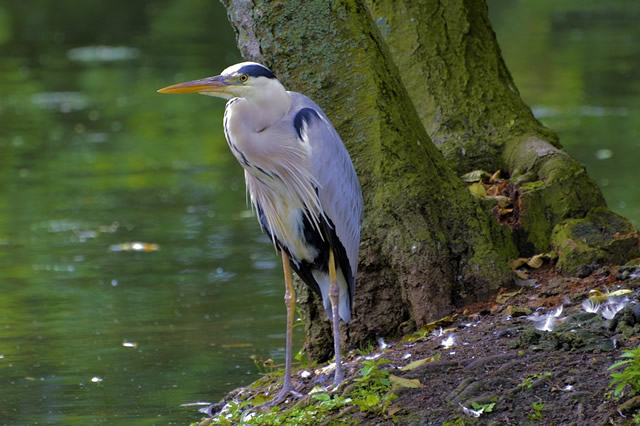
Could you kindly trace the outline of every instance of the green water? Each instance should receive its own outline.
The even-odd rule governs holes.
[[[156,89],[184,79],[211,75],[239,59],[224,10],[217,2],[193,1],[171,2],[113,2],[33,1],[0,3],[0,391],[0,423],[41,423],[84,424],[94,422],[144,424],[185,423],[200,417],[195,408],[181,408],[179,404],[203,400],[217,401],[224,393],[259,376],[250,355],[282,361],[285,317],[280,260],[246,207],[242,170],[229,152],[220,127],[224,102],[201,96],[170,96],[157,94]],[[151,251],[120,250],[129,242],[147,242]]]
[[[246,207],[242,171],[224,143],[221,126],[223,102],[209,97],[156,95],[155,90],[172,83],[212,75],[240,59],[223,7],[207,0],[142,1],[0,0],[0,424],[148,424],[187,423],[201,418],[194,408],[180,408],[180,403],[217,400],[230,390],[259,376],[250,356],[283,362],[284,323],[283,288],[279,259]],[[491,1],[490,6],[505,56],[524,97],[546,124],[558,130],[566,147],[589,167],[613,208],[640,223],[640,199],[636,188],[640,122],[638,9],[631,3],[536,2]],[[130,242],[147,242],[149,251],[122,250]]]

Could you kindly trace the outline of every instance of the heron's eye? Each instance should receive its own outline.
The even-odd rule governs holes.
[[[239,79],[242,82],[246,82],[248,79],[248,75],[244,74],[240,76]]]

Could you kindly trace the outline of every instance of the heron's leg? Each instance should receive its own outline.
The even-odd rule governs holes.
[[[291,268],[289,260],[284,250],[281,250],[285,281],[285,294],[284,298],[287,312],[287,324],[286,335],[285,358],[285,371],[283,387],[273,399],[266,403],[266,405],[274,405],[279,403],[285,399],[290,394],[299,398],[303,394],[296,392],[292,384],[291,376],[292,364],[292,333],[295,310],[295,291],[293,285]]]
[[[293,388],[291,381],[292,359],[292,333],[295,309],[295,291],[293,286],[291,269],[289,260],[283,249],[281,250],[285,280],[285,294],[284,299],[286,307],[287,322],[286,329],[286,360],[284,384],[283,389],[292,390]]]
[[[340,345],[339,322],[339,289],[338,287],[336,270],[334,253],[332,248],[330,246],[329,255],[329,273],[330,281],[329,296],[332,307],[332,318],[334,342],[335,361],[336,365],[335,369],[334,384],[339,384],[344,380],[344,375],[341,364]]]

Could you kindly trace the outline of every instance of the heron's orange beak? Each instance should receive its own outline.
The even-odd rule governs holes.
[[[169,94],[192,93],[212,94],[224,92],[231,83],[221,76],[216,76],[172,85],[161,89],[156,92],[160,93]]]

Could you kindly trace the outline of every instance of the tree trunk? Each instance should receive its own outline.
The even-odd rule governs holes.
[[[478,166],[493,170],[503,167],[524,180],[534,170],[532,182],[555,175],[545,164],[577,164],[559,149],[552,132],[541,127],[521,100],[502,61],[485,10],[467,9],[463,1],[454,7],[428,9],[429,1],[415,11],[406,4],[392,14],[388,3],[372,3],[374,13],[390,12],[375,25],[363,0],[309,1],[223,0],[238,36],[238,43],[244,58],[267,64],[288,89],[305,93],[324,109],[342,137],[354,161],[364,195],[365,213],[353,319],[344,329],[349,347],[378,336],[402,333],[449,313],[455,307],[481,299],[512,282],[507,260],[519,255],[509,227],[501,227],[490,215],[487,207],[472,197],[455,173]],[[301,298],[307,328],[309,356],[323,360],[331,352],[331,333],[318,300],[304,292]],[[520,246],[528,245],[538,226],[544,227],[530,252],[548,243],[551,227],[536,217],[529,229],[524,224]],[[417,18],[420,26],[434,18],[434,28],[420,36],[424,28],[415,26],[413,36],[393,35],[405,22],[408,30],[410,18]],[[409,58],[414,51],[432,68],[408,72],[401,58]],[[596,187],[596,195],[583,201],[581,213],[604,203]],[[578,164],[570,184],[580,194],[583,170]],[[425,128],[432,134],[445,156],[434,146]],[[493,63],[479,70],[486,58],[494,55]],[[550,208],[571,209],[574,204],[554,205]],[[491,80],[490,91],[482,86],[482,80]],[[453,38],[456,50],[448,53]],[[392,49],[387,47],[379,27]],[[519,202],[528,206],[524,195]],[[469,64],[470,57],[478,62]]]
[[[408,330],[449,313],[452,308],[486,297],[512,280],[506,260],[516,254],[508,236],[480,206],[450,169],[425,132],[365,6],[360,2],[254,2],[224,1],[239,36],[239,45],[245,58],[265,63],[272,68],[288,88],[307,94],[323,107],[340,133],[352,156],[363,190],[365,205],[360,264],[354,307],[354,319],[346,328],[347,344],[352,345],[367,339]],[[317,307],[303,303],[306,311],[311,355],[316,357],[327,353],[330,332],[320,328],[325,313]]]
[[[501,56],[500,49],[490,23],[485,2],[474,0],[368,0],[369,7],[425,128],[454,170],[460,175],[477,168],[488,171],[503,170],[518,188],[519,199],[516,204],[520,218],[514,225],[514,237],[521,254],[527,256],[553,249],[560,255],[559,266],[567,272],[575,272],[579,266],[590,261],[601,263],[620,262],[637,252],[637,238],[630,222],[607,210],[605,201],[598,187],[586,173],[584,167],[562,150],[556,135],[536,120],[530,109],[521,99],[511,76]],[[609,224],[607,235],[575,253],[573,242],[582,238],[585,232],[597,232],[603,222]]]

